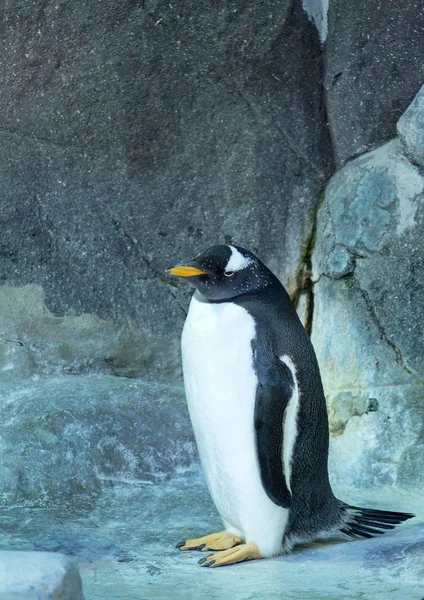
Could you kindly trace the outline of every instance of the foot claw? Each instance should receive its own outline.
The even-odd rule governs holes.
[[[204,567],[211,567],[217,562],[214,560],[212,560],[208,562],[206,562],[201,566]]]
[[[187,540],[182,540],[176,544],[175,548],[179,549],[180,548],[185,545],[186,541]]]
[[[197,549],[198,551],[202,551],[206,546],[206,544],[201,544]]]
[[[198,564],[200,565],[207,561],[207,558],[209,557],[206,557],[202,558],[198,560]]]

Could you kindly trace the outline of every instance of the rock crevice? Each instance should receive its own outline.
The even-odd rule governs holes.
[[[388,336],[383,326],[383,325],[379,319],[369,293],[358,285],[359,291],[363,298],[368,311],[377,328],[379,332],[380,336],[385,342],[393,351],[395,355],[396,363],[410,375],[413,375],[412,371],[406,365],[400,349],[396,345]]]

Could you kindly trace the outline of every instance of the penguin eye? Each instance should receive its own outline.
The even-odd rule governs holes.
[[[234,271],[224,271],[224,275],[227,277],[230,277],[234,275]]]

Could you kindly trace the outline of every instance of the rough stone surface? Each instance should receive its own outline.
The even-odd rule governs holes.
[[[181,378],[181,370],[179,362],[179,336],[175,335],[174,339],[164,342],[162,338],[152,335],[148,329],[140,329],[135,326],[119,326],[111,319],[103,320],[92,314],[56,316],[46,308],[44,291],[37,284],[17,287],[5,285],[0,287],[0,380],[9,381],[20,380],[34,376],[56,376],[66,374],[106,373],[126,377],[148,377],[163,380]]]
[[[419,516],[390,533],[371,540],[352,542],[334,540],[300,546],[289,556],[250,562],[221,569],[202,569],[197,563],[202,554],[198,552],[179,552],[174,545],[184,537],[193,537],[215,531],[222,526],[202,478],[193,476],[157,485],[142,484],[113,488],[92,511],[8,508],[0,517],[0,546],[63,551],[71,555],[79,566],[87,599],[93,600],[188,599],[202,597],[212,600],[254,600],[292,598],[307,600],[351,600],[356,597],[366,600],[417,600],[423,599],[424,563],[424,519],[422,498],[410,493],[403,495],[382,487],[378,492],[348,492],[336,487],[337,495],[352,504],[391,510],[415,511]]]
[[[424,479],[423,447],[424,435],[423,383],[424,379],[424,290],[422,283],[424,272],[424,253],[422,241],[424,234],[424,178],[420,170],[403,155],[401,142],[397,139],[351,162],[334,176],[328,186],[323,204],[319,212],[315,251],[313,256],[314,302],[313,333],[312,338],[320,364],[329,406],[330,428],[334,438],[331,445],[330,466],[335,480],[349,479],[354,486],[364,487],[385,484],[418,489],[422,495]]]
[[[122,0],[75,4],[65,0],[23,0],[1,3],[0,14],[0,148],[0,220],[3,228],[0,249],[0,280],[10,285],[39,284],[44,290],[48,309],[58,316],[87,313],[174,339],[181,327],[188,301],[187,289],[163,275],[166,267],[190,257],[211,244],[233,240],[258,252],[293,289],[302,245],[311,233],[313,208],[322,182],[331,167],[331,150],[322,97],[322,63],[318,34],[298,0],[239,3],[234,0],[219,7],[203,0],[196,3],[195,11],[190,3]]]
[[[4,506],[16,504],[27,506],[69,505],[90,506],[108,488],[124,481],[136,485],[141,481],[155,482],[198,468],[197,457],[185,402],[181,388],[115,377],[75,377],[69,376],[14,383],[2,384],[0,390],[0,420],[2,427],[0,434],[0,504]]]
[[[0,551],[0,600],[84,600],[81,579],[78,569],[72,560],[61,554],[45,552]]]
[[[331,0],[328,13],[328,34],[325,46],[325,84],[327,113],[330,125],[335,160],[339,165],[356,156],[376,147],[396,135],[396,123],[423,83],[424,79],[424,13],[420,2],[405,2],[401,4],[396,0],[358,2],[354,0]]]
[[[413,101],[399,120],[397,126],[398,133],[404,147],[405,154],[414,162],[422,167],[424,166],[424,85]]]

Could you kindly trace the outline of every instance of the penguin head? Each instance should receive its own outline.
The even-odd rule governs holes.
[[[167,271],[170,275],[186,278],[206,299],[214,301],[225,301],[246,294],[258,292],[274,284],[278,280],[258,258],[250,252],[238,246],[226,245],[215,245],[198,255],[191,261],[179,264]]]

